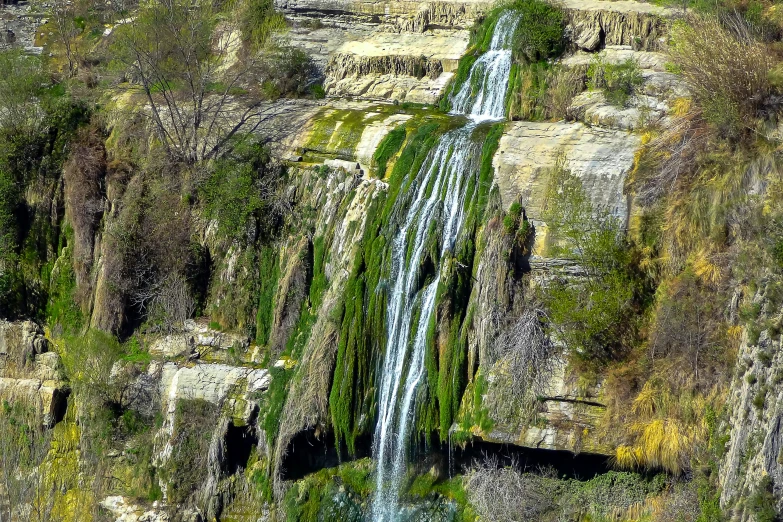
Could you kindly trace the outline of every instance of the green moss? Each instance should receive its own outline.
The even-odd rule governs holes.
[[[260,407],[260,415],[263,419],[262,424],[271,448],[273,447],[278,435],[280,423],[288,392],[288,384],[294,372],[273,366],[269,369],[271,378],[269,389],[265,395]]]
[[[407,134],[405,125],[401,125],[389,132],[380,143],[373,156],[373,163],[377,170],[375,175],[379,178],[383,179],[386,174],[387,162],[398,153],[404,142]]]
[[[316,117],[308,141],[304,148],[306,153],[312,152],[336,156],[341,159],[353,160],[355,149],[365,128],[370,124],[386,117],[384,112],[373,113],[369,118],[367,110],[333,109],[326,108]]]
[[[84,321],[82,311],[75,302],[74,295],[76,288],[76,283],[71,260],[71,247],[66,247],[61,252],[60,257],[56,263],[49,284],[49,298],[46,309],[47,323],[53,327],[57,324],[65,334],[75,334],[82,329]]]
[[[263,246],[259,255],[259,272],[260,278],[258,302],[258,309],[256,317],[256,343],[259,345],[267,345],[271,332],[275,306],[275,299],[279,277],[279,263],[277,249],[272,246]]]
[[[285,496],[283,502],[287,521],[322,521],[339,520],[349,522],[358,522],[363,520],[363,507],[366,503],[372,487],[371,460],[363,459],[334,468],[322,470],[294,483]]]
[[[607,101],[612,104],[621,107],[625,105],[634,91],[643,81],[641,71],[637,62],[631,58],[617,64],[606,62],[600,55],[596,55],[591,62],[587,74],[589,79],[588,84],[589,89],[603,89],[604,95]]]

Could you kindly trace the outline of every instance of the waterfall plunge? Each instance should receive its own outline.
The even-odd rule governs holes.
[[[498,18],[489,50],[477,60],[471,69],[468,79],[454,98],[452,113],[466,115],[472,120],[467,125],[447,132],[425,161],[410,188],[412,198],[393,243],[389,301],[386,313],[387,329],[387,348],[383,363],[379,391],[379,413],[373,443],[374,457],[377,463],[376,478],[376,491],[372,504],[372,519],[376,522],[397,522],[400,514],[400,489],[405,478],[407,459],[407,449],[415,391],[423,377],[427,328],[433,313],[440,276],[440,266],[435,275],[418,291],[419,266],[426,255],[425,246],[431,223],[436,223],[439,236],[441,258],[453,249],[463,223],[466,192],[469,179],[478,175],[481,146],[471,139],[477,122],[503,119],[505,98],[511,63],[511,42],[519,17],[515,12],[506,11]],[[417,304],[420,311],[417,319],[413,316]]]

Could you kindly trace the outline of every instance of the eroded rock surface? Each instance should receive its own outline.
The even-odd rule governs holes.
[[[49,350],[50,345],[41,328],[32,321],[9,322],[0,320],[0,401],[5,400],[11,403],[20,402],[34,409],[41,417],[43,424],[50,426],[64,416],[69,388],[59,356]]]

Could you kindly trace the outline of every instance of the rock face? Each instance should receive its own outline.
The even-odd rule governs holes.
[[[674,16],[674,10],[647,3],[630,0],[611,1],[601,0],[563,0],[559,2],[566,10],[568,22],[567,33],[570,40],[576,48],[588,51],[595,51],[609,45],[624,45],[631,46],[636,50],[652,51],[660,49],[666,32],[667,19]]]
[[[326,80],[323,87],[332,95],[396,100],[430,104],[435,103],[456,69],[460,58],[467,48],[468,40],[468,31],[429,31],[425,33],[393,33],[377,32],[363,40],[346,42],[340,46],[330,58],[325,70]]]
[[[509,419],[495,418],[492,429],[485,433],[479,431],[476,435],[487,441],[512,444],[532,448],[570,451],[576,453],[584,452],[609,456],[614,454],[614,448],[601,441],[599,426],[605,407],[600,401],[600,387],[594,386],[580,389],[576,382],[569,374],[565,360],[561,359],[554,366],[554,370],[546,387],[546,394],[538,398],[539,407],[535,415],[535,422],[514,422]],[[488,392],[485,400],[491,404],[502,402],[504,391],[502,385],[498,385],[502,380],[501,376],[490,373],[487,378],[489,382]]]
[[[49,343],[40,327],[31,321],[15,322],[0,321],[0,401],[21,402],[32,408],[39,414],[44,425],[50,426],[62,418],[65,412],[69,389],[59,356],[55,353],[49,351]]]
[[[601,90],[583,92],[574,98],[567,110],[568,117],[587,124],[616,129],[631,130],[658,123],[665,124],[664,118],[668,116],[675,101],[689,94],[680,77],[666,71],[666,55],[656,52],[633,51],[629,46],[608,46],[599,53],[578,52],[563,60],[564,66],[587,68],[596,57],[608,64],[617,64],[631,59],[638,65],[641,78],[641,85],[637,86],[625,105],[618,106],[608,102]]]
[[[558,161],[580,179],[594,206],[606,209],[622,220],[627,220],[629,203],[623,193],[625,180],[633,165],[634,155],[640,143],[639,137],[623,131],[588,127],[580,123],[564,123],[512,122],[507,125],[493,162],[503,204],[506,209],[519,197],[529,217],[540,227],[542,207],[549,181],[549,174]],[[541,252],[545,234],[538,233],[534,252]]]
[[[31,5],[27,2],[22,3],[0,3],[0,50],[14,48],[21,48],[31,53],[38,54],[43,50],[39,47],[35,47],[34,43],[36,30],[42,22],[42,16],[35,14],[31,12]]]
[[[173,358],[181,357],[225,361],[229,358],[229,351],[234,351],[239,354],[245,352],[249,345],[248,337],[232,333],[227,333],[212,329],[206,324],[192,320],[186,320],[183,325],[183,329],[181,333],[170,334],[153,341],[149,348],[150,354],[158,357]]]
[[[731,520],[748,521],[756,520],[753,508],[746,502],[760,487],[764,478],[769,476],[774,486],[775,499],[783,498],[783,395],[779,383],[783,377],[783,345],[780,336],[774,339],[764,330],[756,342],[750,341],[745,333],[737,358],[737,368],[727,402],[729,416],[725,425],[730,431],[724,459],[720,470],[721,506],[730,509]],[[778,501],[778,510],[783,502]]]

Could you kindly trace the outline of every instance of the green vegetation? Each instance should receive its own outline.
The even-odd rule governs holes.
[[[200,187],[199,194],[204,203],[206,217],[217,221],[220,234],[229,238],[244,241],[248,241],[248,229],[255,229],[257,235],[272,235],[282,217],[276,211],[276,205],[281,197],[279,193],[282,176],[281,168],[271,163],[268,150],[260,142],[240,141],[234,149],[225,157],[217,161],[211,175]]]
[[[549,255],[571,261],[586,276],[576,281],[562,275],[556,278],[539,293],[548,313],[548,322],[553,334],[562,341],[572,353],[585,363],[591,365],[599,364],[623,357],[634,341],[637,306],[646,300],[644,282],[633,270],[631,253],[623,238],[618,220],[610,214],[595,211],[578,178],[559,164],[551,170],[543,219],[547,222],[547,246]]]
[[[214,426],[219,412],[217,407],[206,401],[197,399],[195,400],[181,400],[177,401],[173,435],[172,452],[170,460],[165,469],[168,487],[167,492],[168,498],[175,502],[182,503],[200,485],[207,475],[207,466],[209,451],[209,446],[212,435],[210,427]]]
[[[388,161],[398,153],[404,142],[407,134],[405,126],[401,125],[388,133],[383,139],[379,145],[373,156],[374,165],[377,169],[376,176],[381,179],[385,178]]]
[[[643,81],[639,65],[635,60],[630,58],[622,62],[615,64],[606,62],[599,54],[593,58],[588,69],[588,88],[593,89],[603,89],[604,96],[609,103],[621,107],[625,105],[634,91]]]
[[[534,96],[533,91],[537,89],[541,98],[546,88],[543,72],[549,68],[547,61],[559,56],[565,48],[564,30],[565,20],[563,11],[558,7],[540,0],[516,0],[497,7],[490,11],[482,21],[474,26],[471,31],[471,48],[460,60],[456,74],[449,87],[445,89],[439,102],[440,109],[445,112],[451,109],[450,100],[468,79],[471,68],[480,55],[489,49],[497,20],[504,11],[513,10],[518,14],[519,20],[514,36],[512,46],[514,61],[511,77],[509,81],[509,99],[520,96],[520,91],[524,91],[523,98]],[[558,87],[552,90],[558,93],[574,87],[571,83],[557,82]]]

